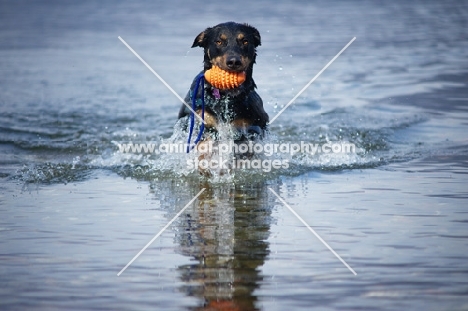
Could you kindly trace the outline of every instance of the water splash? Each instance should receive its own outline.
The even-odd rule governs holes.
[[[73,139],[59,140],[50,138],[37,141],[15,142],[15,146],[27,153],[40,153],[44,155],[23,166],[14,177],[26,183],[65,183],[88,178],[92,171],[98,169],[110,170],[122,176],[145,180],[183,178],[218,183],[246,182],[273,179],[279,176],[296,176],[313,170],[328,171],[371,168],[393,162],[410,160],[421,155],[427,147],[416,141],[404,141],[398,134],[426,120],[425,116],[403,112],[389,111],[348,109],[340,108],[310,117],[296,117],[294,109],[289,115],[295,120],[285,124],[275,123],[262,142],[263,145],[289,145],[305,143],[316,145],[349,143],[355,146],[354,152],[349,153],[317,152],[275,152],[271,154],[257,154],[249,159],[256,162],[254,167],[236,165],[232,161],[235,157],[231,151],[222,155],[231,163],[228,169],[209,169],[208,174],[201,175],[197,165],[193,165],[200,155],[195,152],[186,153],[183,147],[176,152],[159,152],[157,147],[165,144],[184,146],[187,140],[186,124],[180,119],[173,127],[172,134],[165,137],[159,134],[153,135],[143,125],[141,130],[128,127],[111,131],[95,132],[91,135],[83,135]],[[156,148],[151,152],[123,152],[118,148],[123,143],[153,144]],[[236,133],[229,125],[219,127],[219,140],[228,144],[234,142]],[[272,162],[287,163],[287,166],[268,167]]]

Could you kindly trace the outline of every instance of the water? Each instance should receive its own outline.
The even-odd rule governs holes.
[[[0,214],[0,305],[2,310],[150,310],[311,310],[467,310],[468,179],[467,102],[468,6],[462,1],[442,2],[284,2],[182,3],[82,1],[78,3],[17,1],[0,3]],[[230,20],[249,23],[259,29],[263,39],[253,76],[271,118],[355,36],[356,40],[270,127],[269,143],[301,143],[351,142],[357,146],[354,154],[284,154],[278,157],[290,161],[288,170],[242,170],[208,179],[186,166],[186,154],[122,154],[117,142],[168,142],[186,138],[174,129],[179,105],[177,98],[117,39],[119,35],[183,97],[202,64],[202,50],[189,48],[195,36],[206,27]],[[202,189],[206,190],[118,277],[120,270]],[[293,215],[272,191],[276,192],[358,275],[354,274]]]

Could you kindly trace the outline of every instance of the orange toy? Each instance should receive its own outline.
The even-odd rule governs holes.
[[[235,88],[242,84],[246,80],[246,76],[245,72],[232,72],[224,70],[214,65],[211,69],[207,70],[204,74],[206,80],[214,87],[220,89],[230,89]]]

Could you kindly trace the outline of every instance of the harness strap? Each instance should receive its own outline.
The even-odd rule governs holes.
[[[202,109],[202,120],[204,121],[205,102],[204,99],[204,74],[202,71],[196,78],[196,82],[192,96],[192,111],[190,115],[190,123],[189,134],[187,144],[187,153],[189,153],[196,145],[200,140],[203,134],[204,128],[204,122],[201,124],[198,135],[192,145],[190,143],[193,132],[195,120],[195,116],[194,112],[196,108],[196,102],[198,93],[198,89],[201,84],[202,89],[201,93]]]

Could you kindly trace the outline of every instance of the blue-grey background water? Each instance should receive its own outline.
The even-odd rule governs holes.
[[[199,1],[0,1],[0,310],[468,310],[468,32],[468,6],[466,1]],[[240,170],[222,180],[209,180],[186,168],[184,155],[120,154],[115,141],[163,142],[172,136],[180,102],[117,38],[121,37],[183,97],[195,75],[202,69],[202,49],[190,49],[194,37],[206,27],[229,20],[251,23],[263,35],[253,76],[271,118],[354,37],[356,41],[270,126],[272,143],[347,141],[357,145],[356,154],[302,154],[290,158],[290,169],[268,172]],[[206,191],[119,277],[117,273],[204,187]],[[268,189],[278,193],[358,274],[354,276]]]

